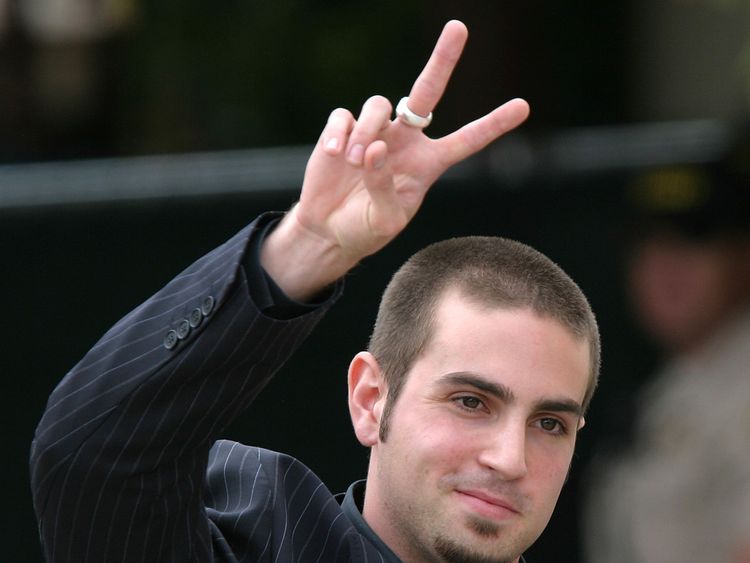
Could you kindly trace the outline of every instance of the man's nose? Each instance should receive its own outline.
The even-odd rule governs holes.
[[[495,471],[505,480],[515,480],[527,475],[526,452],[526,423],[507,421],[500,429],[496,429],[486,439],[480,452],[479,459],[481,464]]]

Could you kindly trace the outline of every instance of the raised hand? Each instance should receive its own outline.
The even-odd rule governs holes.
[[[422,130],[399,118],[391,120],[393,108],[388,100],[379,95],[366,100],[357,119],[348,111],[340,108],[333,111],[308,162],[300,200],[266,241],[262,254],[262,263],[268,272],[288,295],[300,299],[309,297],[345,273],[362,258],[382,248],[404,228],[415,214],[431,185],[447,168],[475,153],[525,120],[529,112],[528,103],[519,99],[511,100],[488,114],[439,139],[429,139]],[[451,21],[446,24],[424,69],[413,85],[408,100],[408,109],[418,116],[428,116],[438,103],[460,56],[468,34],[463,22]]]

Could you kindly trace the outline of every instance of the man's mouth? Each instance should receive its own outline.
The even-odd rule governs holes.
[[[484,517],[494,520],[503,520],[520,515],[520,511],[514,502],[505,497],[492,494],[481,490],[465,489],[455,490],[460,501],[474,512],[478,513]]]

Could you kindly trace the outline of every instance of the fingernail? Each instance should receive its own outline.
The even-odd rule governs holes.
[[[364,149],[363,145],[359,144],[354,144],[351,148],[348,155],[350,163],[357,165],[361,165],[363,161],[364,153]]]
[[[338,148],[339,143],[337,138],[335,137],[331,137],[326,143],[325,147],[327,150],[334,151]]]

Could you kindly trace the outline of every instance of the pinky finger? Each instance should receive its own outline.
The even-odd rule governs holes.
[[[330,115],[327,123],[320,137],[320,143],[324,151],[331,156],[336,156],[346,147],[349,135],[354,127],[355,120],[351,112],[342,108],[336,108]]]

